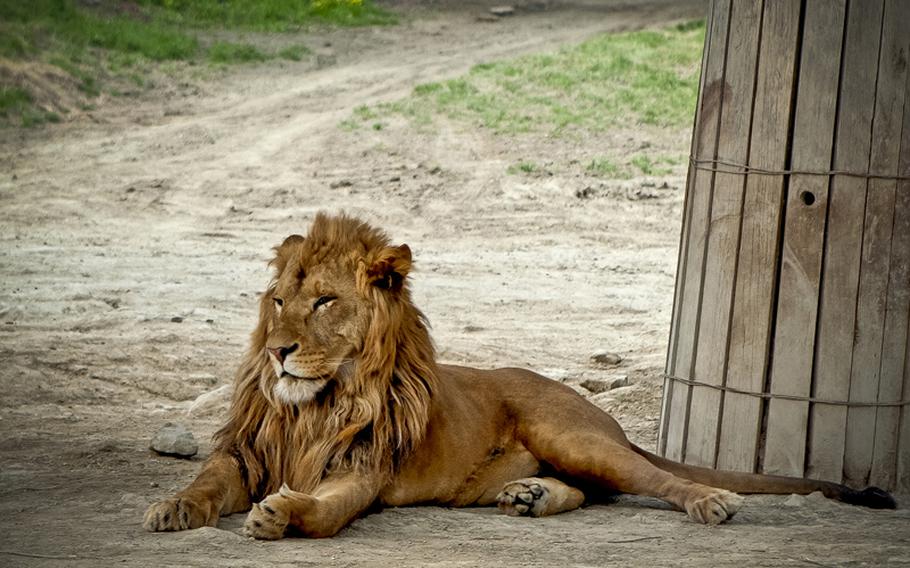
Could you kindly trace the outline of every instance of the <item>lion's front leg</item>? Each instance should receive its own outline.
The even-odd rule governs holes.
[[[142,526],[149,531],[175,531],[216,525],[220,515],[224,515],[248,509],[250,505],[250,499],[240,474],[239,467],[234,457],[224,454],[217,454],[208,459],[199,475],[188,487],[171,498],[163,500],[150,506],[146,512]]]
[[[244,526],[246,533],[256,538],[271,540],[282,538],[291,528],[306,536],[315,538],[328,537],[336,534],[375,501],[379,491],[378,484],[367,476],[349,474],[330,477],[318,486],[311,495],[293,491],[285,484],[279,492],[268,496],[259,503],[253,505]]]

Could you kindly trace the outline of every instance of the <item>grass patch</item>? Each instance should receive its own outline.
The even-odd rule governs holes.
[[[253,63],[275,58],[299,61],[309,50],[304,45],[293,45],[275,52],[265,52],[251,44],[220,41],[211,43],[198,39],[214,28],[263,31],[287,31],[317,24],[349,26],[394,23],[394,17],[366,0],[139,0],[135,2],[104,0],[89,3],[78,0],[0,0],[0,57],[15,60],[36,60],[56,66],[75,78],[84,96],[93,97],[104,91],[114,93],[137,87],[146,89],[150,82],[143,78],[153,69],[173,74],[177,62],[207,62],[218,65]],[[2,115],[6,122],[36,123],[39,108],[31,95],[28,101]],[[43,122],[54,121],[54,117],[40,115]]]
[[[13,87],[0,87],[0,118],[5,122],[16,124],[26,127],[31,127],[49,122],[54,123],[62,121],[60,115],[54,112],[47,111],[34,107],[31,95],[24,89]]]
[[[636,175],[657,176],[664,176],[673,173],[673,167],[685,162],[681,157],[661,156],[654,157],[639,153],[621,164],[607,157],[596,157],[586,164],[585,169],[587,174],[596,177],[615,179],[628,179]]]
[[[662,126],[683,126],[691,124],[697,97],[697,87],[704,33],[704,22],[693,22],[664,29],[605,35],[556,53],[526,56],[510,60],[477,65],[461,78],[416,86],[411,96],[401,101],[378,106],[373,112],[404,114],[419,123],[441,116],[487,128],[499,133],[543,132],[554,135],[577,130],[598,131],[609,126],[643,124]]]
[[[284,59],[294,61],[301,61],[305,55],[307,55],[312,51],[304,45],[293,45],[284,48],[277,52],[277,56]]]
[[[522,161],[518,163],[511,165],[507,168],[507,173],[511,175],[515,175],[521,173],[528,174],[532,174],[540,170],[539,166],[533,162],[527,161]]]
[[[254,46],[247,44],[239,44],[224,42],[215,42],[208,50],[208,57],[211,62],[220,64],[245,63],[267,60],[269,57]]]
[[[672,168],[666,166],[679,164],[679,160],[674,158],[664,157],[652,158],[646,155],[639,155],[631,158],[631,164],[637,168],[643,175],[654,175],[658,176],[672,174]]]
[[[616,163],[607,158],[595,158],[587,165],[586,170],[589,174],[599,177],[615,178],[626,177],[626,175]]]
[[[396,23],[395,16],[363,0],[144,0],[143,5],[161,8],[166,21],[181,25],[219,27],[281,32],[294,30],[316,23],[344,26],[380,25]]]

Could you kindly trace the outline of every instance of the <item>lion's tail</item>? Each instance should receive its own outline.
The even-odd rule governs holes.
[[[863,490],[855,490],[841,484],[825,481],[769,475],[723,471],[677,463],[651,453],[632,444],[632,449],[657,467],[679,477],[702,484],[739,493],[750,494],[762,493],[769,494],[808,494],[819,490],[827,497],[850,504],[879,509],[896,509],[896,501],[887,491],[874,487],[869,487]]]

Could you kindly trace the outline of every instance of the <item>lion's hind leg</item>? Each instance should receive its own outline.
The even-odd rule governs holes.
[[[499,510],[510,516],[529,516],[536,517],[552,515],[580,507],[585,498],[582,492],[554,478],[524,478],[507,483],[497,497]]]
[[[733,517],[743,503],[743,497],[726,490],[697,483],[676,476],[655,466],[629,448],[615,441],[593,434],[574,433],[575,444],[573,448],[573,434],[561,435],[545,438],[535,447],[541,460],[558,470],[572,477],[596,483],[606,489],[631,494],[656,497],[668,502],[686,512],[692,519],[704,524],[715,525],[724,522]]]

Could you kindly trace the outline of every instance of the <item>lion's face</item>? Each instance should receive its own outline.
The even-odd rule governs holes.
[[[266,346],[276,379],[274,391],[278,398],[292,404],[306,401],[314,396],[342,371],[351,367],[354,355],[359,351],[368,325],[369,303],[357,290],[354,275],[349,269],[336,265],[320,264],[304,272],[290,265],[277,281],[271,300],[273,304],[273,319]]]
[[[288,238],[278,249],[274,263],[278,269],[277,277],[263,299],[262,307],[266,333],[265,350],[274,373],[264,388],[271,391],[277,400],[289,404],[303,403],[313,398],[333,380],[343,381],[353,371],[379,304],[389,301],[401,286],[410,264],[410,250],[406,247],[378,247],[373,250],[361,241],[352,244],[339,236],[336,230],[331,241],[312,233],[306,238],[295,235]],[[317,220],[314,231],[331,221],[323,218]],[[350,221],[341,219],[338,229],[346,229]]]

